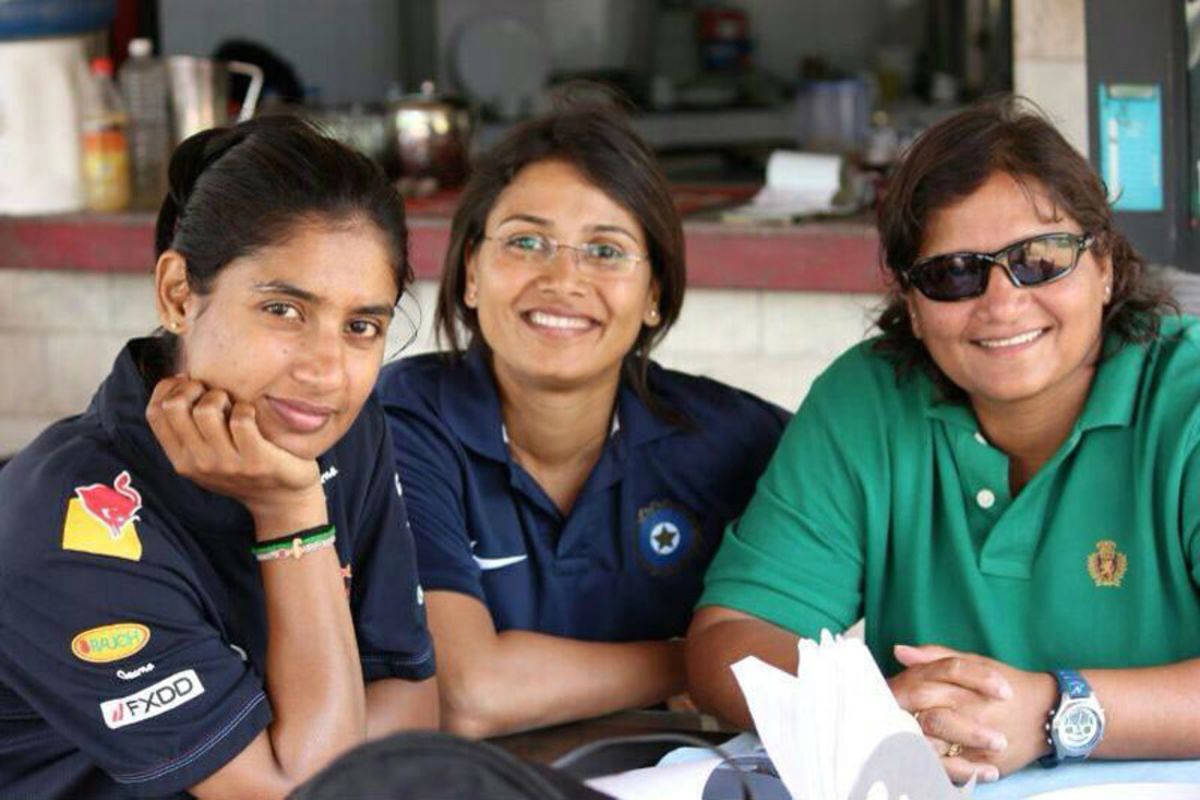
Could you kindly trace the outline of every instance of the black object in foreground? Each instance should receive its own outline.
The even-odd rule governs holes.
[[[444,733],[413,732],[398,734],[363,745],[342,756],[295,791],[289,800],[603,800],[609,797],[589,788],[575,778],[543,765],[523,761],[491,744],[467,740]]]

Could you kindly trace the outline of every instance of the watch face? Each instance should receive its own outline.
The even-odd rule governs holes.
[[[1096,745],[1102,732],[1102,725],[1100,717],[1096,709],[1084,704],[1074,704],[1064,709],[1056,719],[1054,726],[1059,745],[1069,754],[1081,753],[1086,754]]]

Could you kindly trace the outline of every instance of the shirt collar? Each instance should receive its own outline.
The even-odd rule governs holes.
[[[1104,342],[1108,354],[1098,365],[1084,407],[1075,426],[1081,431],[1110,426],[1125,427],[1132,424],[1140,380],[1147,353],[1146,345],[1133,343],[1123,344],[1113,335]],[[921,375],[921,390],[925,396],[925,415],[930,418],[939,419],[947,424],[972,430],[978,429],[978,423],[969,405],[964,402],[950,402],[937,399],[937,389],[927,376]]]
[[[447,374],[440,387],[440,399],[447,424],[463,444],[479,454],[496,461],[509,461],[507,437],[501,413],[498,390],[484,348],[475,346],[469,349]],[[607,445],[621,438],[634,447],[667,435],[677,430],[676,426],[652,413],[628,383],[623,379]],[[659,382],[660,368],[652,364],[649,373],[651,387]]]

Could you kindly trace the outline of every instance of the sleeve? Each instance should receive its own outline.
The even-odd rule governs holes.
[[[456,454],[452,438],[441,425],[403,407],[389,406],[387,410],[388,423],[393,437],[396,468],[405,489],[422,584],[429,589],[456,591],[486,602],[481,579],[482,572],[473,558],[467,516],[463,468]]]
[[[1184,466],[1179,496],[1181,505],[1180,531],[1183,538],[1184,550],[1193,586],[1200,590],[1200,445],[1196,442],[1197,432],[1193,430],[1188,438],[1191,442],[1190,452]]]
[[[718,605],[749,613],[807,637],[816,637],[823,628],[841,632],[861,616],[867,517],[862,442],[872,437],[869,425],[862,425],[862,392],[850,377],[832,369],[813,388],[797,415],[790,421],[741,519],[730,524],[708,573],[699,606]]]
[[[434,676],[436,668],[433,643],[427,627],[422,587],[419,581],[413,536],[406,511],[403,486],[392,462],[392,441],[378,407],[372,409],[378,421],[372,439],[375,449],[361,525],[356,537],[351,567],[351,607],[365,680],[370,681],[386,678],[421,680]]]
[[[142,537],[148,556],[137,558],[97,556],[63,550],[28,559],[0,583],[0,676],[56,731],[71,742],[133,797],[161,796],[183,791],[214,773],[244,749],[272,719],[260,677],[231,646],[202,591],[181,559],[150,558],[150,550],[165,547],[148,524],[130,522],[122,536]]]

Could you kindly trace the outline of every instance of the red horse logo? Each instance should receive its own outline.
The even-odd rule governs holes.
[[[75,491],[85,510],[108,528],[112,539],[117,540],[121,535],[121,529],[126,523],[138,519],[137,513],[142,507],[142,497],[131,485],[131,477],[128,471],[122,471],[116,478],[112,487],[102,484],[93,484],[88,486],[76,487]]]

